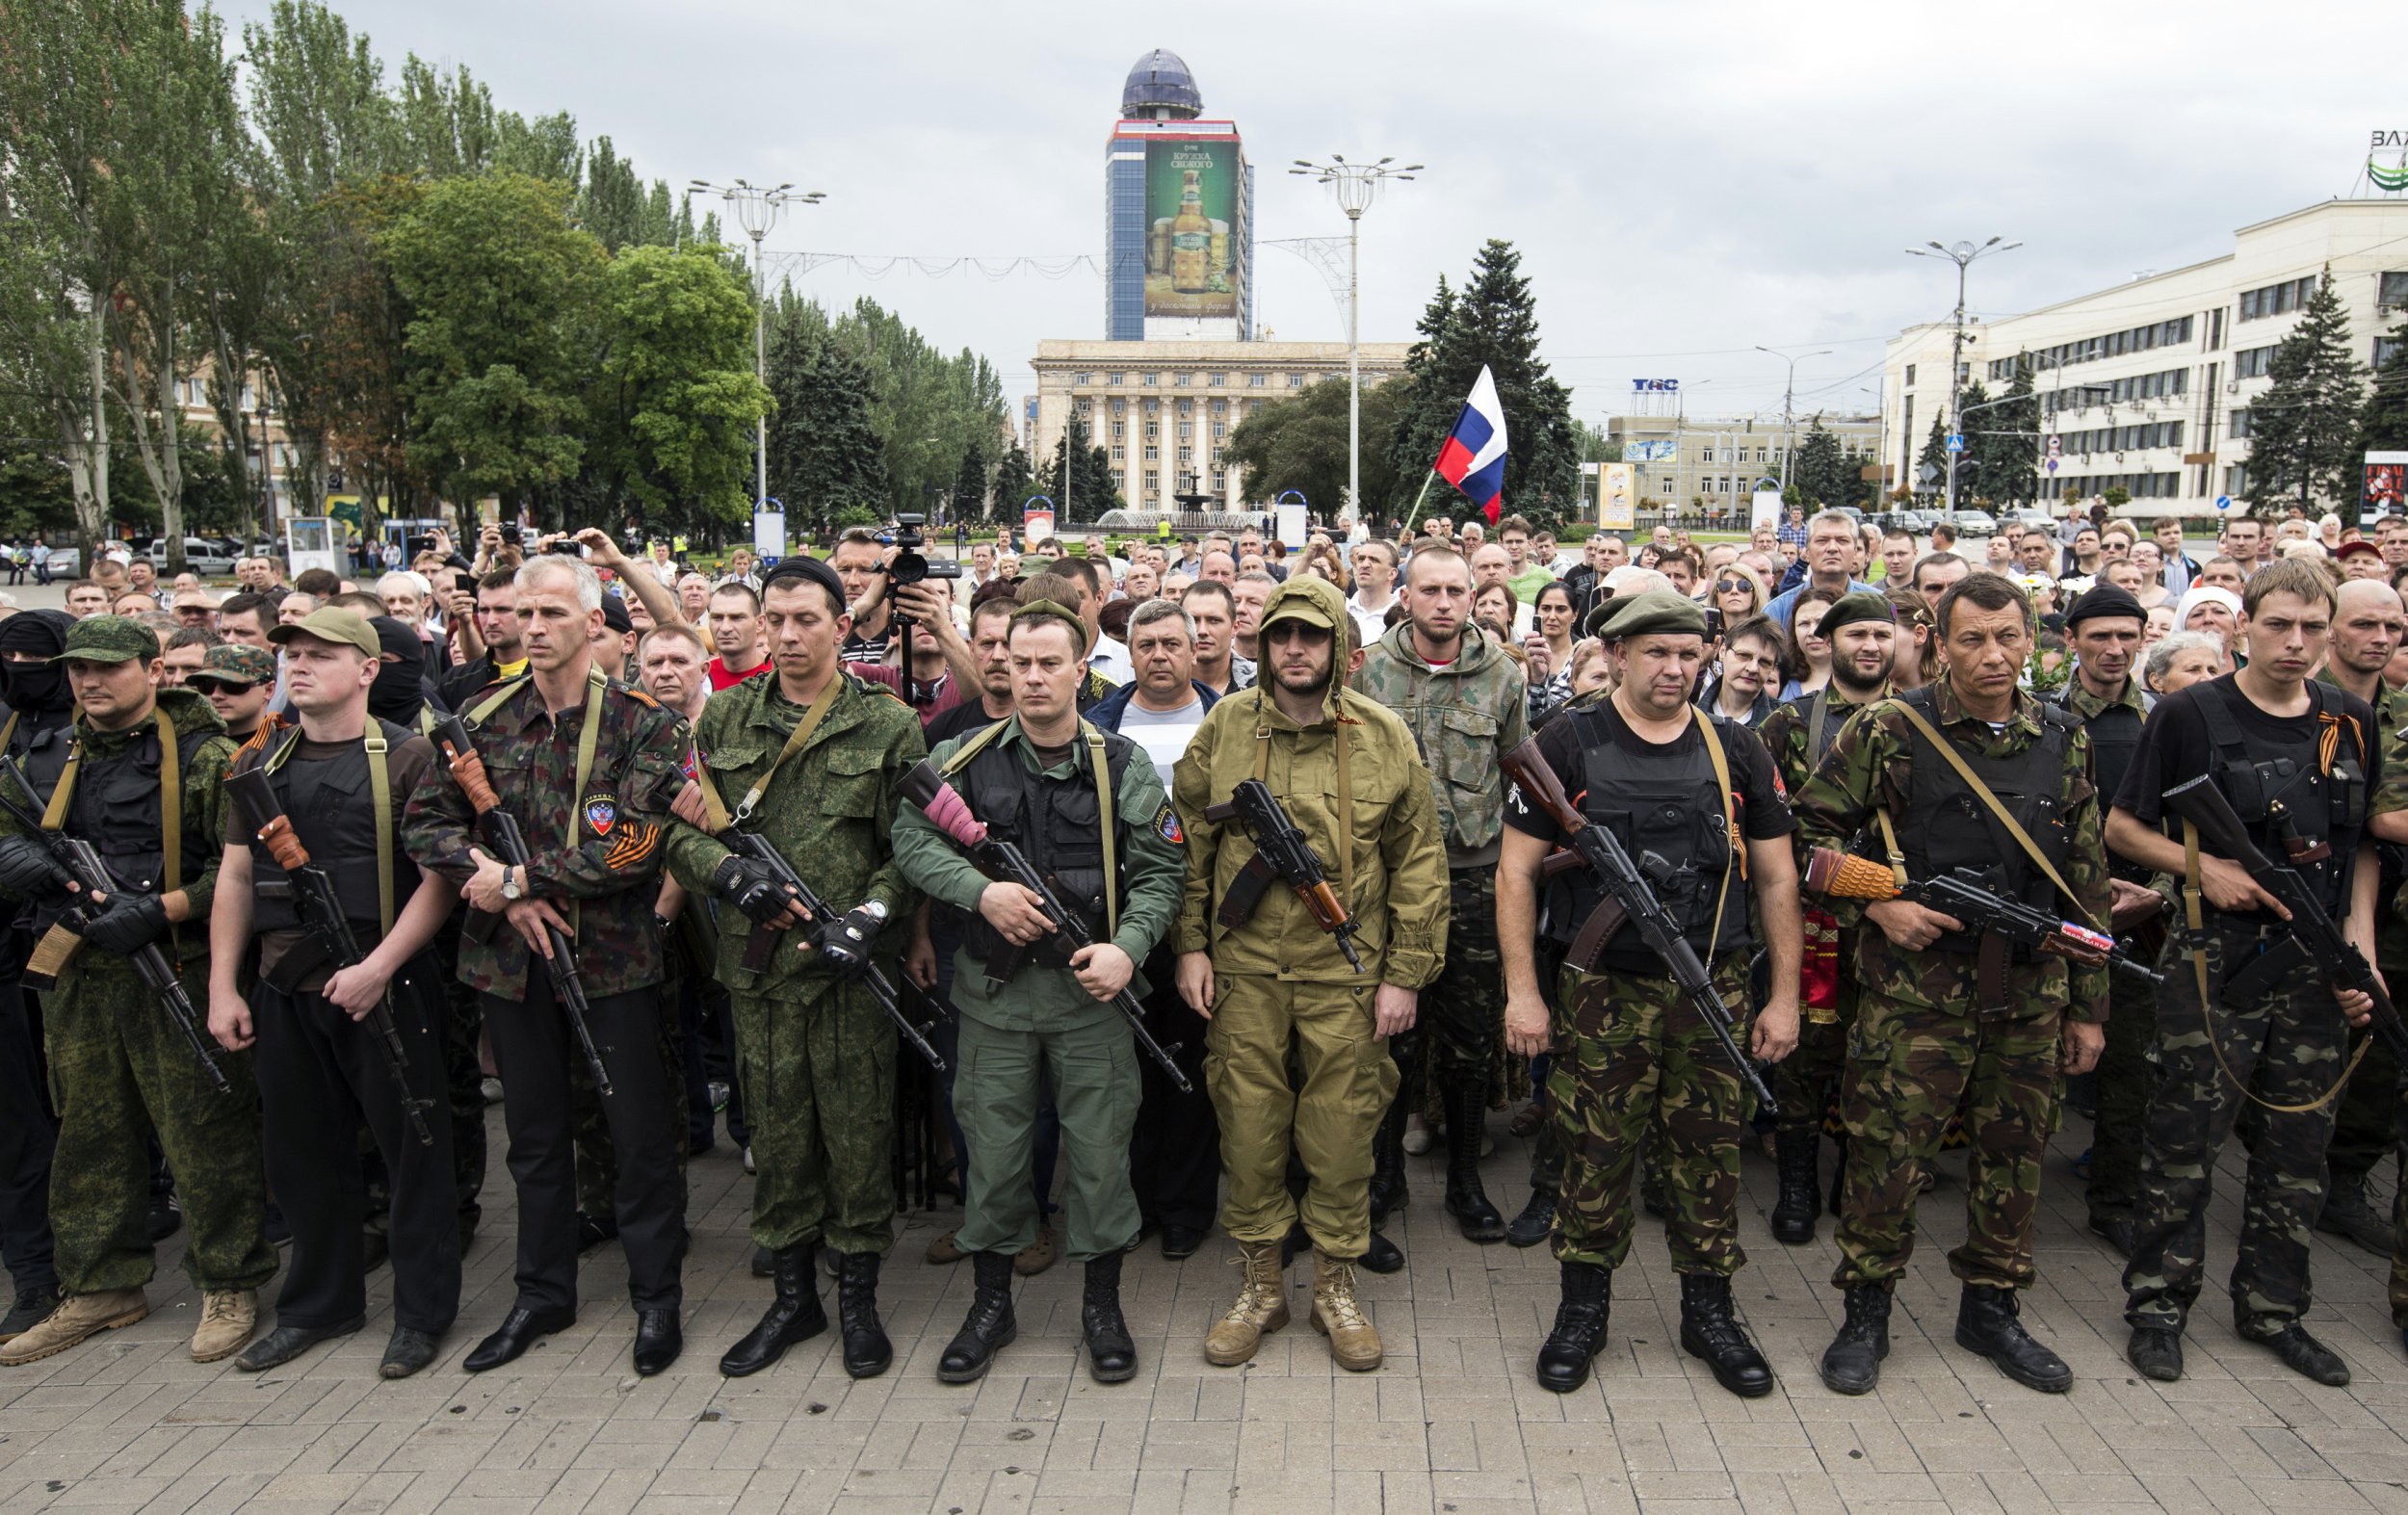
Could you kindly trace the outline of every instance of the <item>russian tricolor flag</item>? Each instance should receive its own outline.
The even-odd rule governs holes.
[[[1479,507],[1492,526],[1500,519],[1502,486],[1507,452],[1507,435],[1505,419],[1489,368],[1485,364],[1434,465],[1435,472]]]

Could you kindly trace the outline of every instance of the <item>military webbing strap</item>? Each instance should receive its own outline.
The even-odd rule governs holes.
[[[0,724],[0,752],[5,752],[21,718],[21,712],[12,711],[4,724]]]
[[[496,687],[488,697],[462,713],[466,723],[473,728],[481,726],[484,719],[514,696],[521,686],[527,682],[529,676],[523,675],[518,678],[506,681]]]
[[[1017,717],[1008,717],[1003,719],[995,721],[966,739],[942,767],[940,771],[949,779],[967,765],[969,761],[998,738],[1016,720]]]
[[[160,772],[164,860],[162,897],[182,889],[180,763],[177,733],[171,718],[164,708],[154,709],[162,748]],[[73,744],[41,822],[43,830],[59,831],[64,824],[82,760],[82,743],[79,738]]]
[[[2037,865],[2083,925],[2096,931],[2104,928],[2094,920],[2050,860],[1992,791],[1972,769],[1947,739],[1908,703],[1900,699],[1895,705],[1924,739],[1933,745],[2031,861]],[[1886,812],[1882,821],[1885,836],[1890,831]]]
[[[1819,763],[1822,749],[1822,734],[1826,725],[1828,711],[1828,685],[1817,691],[1808,716],[1808,770],[1810,773]]]
[[[749,789],[731,817],[732,823],[741,824],[750,818],[767,788],[782,766],[802,748],[835,704],[843,689],[844,676],[840,671],[832,675],[822,694],[803,715],[766,772]]]
[[[2364,1037],[2333,1084],[2313,1101],[2291,1105],[2264,1099],[2233,1070],[2224,1055],[2213,1022],[2214,1006],[2211,996],[2202,903],[2200,838],[2195,824],[2184,822],[2185,859],[2183,895],[2186,922],[2191,940],[2188,953],[2201,1005],[2203,1026],[2211,1051],[2221,1072],[2248,1100],[2267,1110],[2283,1113],[2305,1113],[2320,1109],[2341,1095],[2372,1044],[2373,1037]]]
[[[1715,775],[1723,816],[1725,836],[1734,855],[1734,863],[1743,878],[1745,875],[1745,856],[1738,832],[1727,755],[1714,727],[1712,718],[1703,708],[1691,705],[1690,710]],[[1708,937],[1707,953],[1710,956],[1719,942],[1719,932],[1728,900],[1733,866],[1725,865],[1711,931]]]
[[[41,829],[55,832],[62,829],[71,799],[71,796],[82,759],[83,747],[82,738],[78,737],[71,742],[66,760],[41,818]]]
[[[377,856],[380,935],[390,935],[394,921],[392,793],[388,758],[389,744],[380,731],[372,725],[362,740],[367,754],[377,832]],[[261,771],[272,774],[280,768],[302,739],[300,726],[287,727],[289,734],[260,762]]]
[[[1078,724],[1088,747],[1098,799],[1104,872],[1108,940],[1117,935],[1117,899],[1119,891],[1115,848],[1116,815],[1104,737],[1101,731],[1084,718],[1080,718]]]
[[[575,808],[582,806],[597,751],[602,702],[608,688],[608,676],[598,666],[589,669],[587,697],[578,746],[571,797],[572,814],[567,833],[573,837],[576,831]],[[481,727],[484,720],[515,695],[523,680],[510,682],[467,713],[464,718],[472,728]],[[571,938],[575,937],[582,919],[577,900],[571,899],[567,910]],[[389,899],[384,903],[389,916]]]
[[[1348,720],[1343,712],[1345,691],[1342,685],[1332,698],[1337,708],[1333,716],[1338,810],[1332,828],[1340,852],[1339,863],[1344,904],[1350,913],[1355,907],[1352,862],[1352,823],[1351,791],[1347,737]],[[1271,729],[1265,718],[1266,692],[1257,685],[1257,747],[1256,779],[1267,784]]]

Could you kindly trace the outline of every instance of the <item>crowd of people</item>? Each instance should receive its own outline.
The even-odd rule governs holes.
[[[579,1255],[615,1241],[626,1253],[634,1370],[657,1374],[683,1351],[687,1164],[729,1136],[750,1176],[752,1262],[772,1299],[718,1365],[744,1377],[831,1327],[850,1374],[892,1366],[877,1296],[909,1155],[962,1205],[926,1260],[970,1266],[975,1288],[938,1376],[976,1381],[1016,1338],[1015,1280],[1079,1263],[1081,1345],[1098,1382],[1137,1373],[1120,1263],[1147,1238],[1177,1260],[1223,1229],[1243,1265],[1234,1301],[1199,1345],[1209,1363],[1238,1366],[1290,1320],[1290,1267],[1311,1254],[1310,1320],[1342,1369],[1375,1370],[1385,1349],[1355,1275],[1409,1266],[1387,1222],[1412,1200],[1408,1156],[1443,1152],[1445,1214],[1473,1241],[1553,1246],[1561,1296],[1532,1371],[1557,1393],[1586,1384],[1639,1219],[1661,1218],[1681,1283],[1680,1345],[1736,1396],[1776,1387],[1739,1304],[1741,1153],[1768,1149],[1778,1172],[1770,1240],[1808,1247],[1827,1211],[1843,1320],[1817,1370],[1835,1392],[1870,1393],[1938,1155],[1966,1150],[1957,1344],[2033,1390],[2066,1392],[2074,1373],[2023,1321],[2046,1146],[2070,1106],[2095,1121],[2082,1171],[2092,1233],[2124,1259],[2132,1365],[2171,1380],[2204,1277],[2211,1174],[2236,1131],[2251,1150],[2231,1294],[2236,1331],[2323,1384],[2349,1371],[2306,1326],[2315,1229],[2394,1255],[2394,1321],[2408,1331],[2408,1209],[2377,1216],[2365,1188],[2400,1125],[2381,974],[2408,963],[2408,749],[2399,748],[2408,525],[2229,519],[2203,563],[2177,520],[2127,521],[2099,509],[2010,527],[1983,550],[1798,509],[1739,543],[1590,534],[1575,547],[1517,517],[1315,535],[1296,552],[1257,531],[1109,543],[980,541],[940,565],[862,528],[817,553],[690,571],[665,545],[635,557],[605,534],[448,540],[366,584],[245,559],[231,595],[104,560],[52,610],[0,618],[0,891],[20,906],[0,981],[0,1243],[15,1286],[0,1367],[36,1362],[145,1317],[157,1244],[181,1224],[201,1306],[191,1356],[260,1372],[366,1326],[368,1270],[394,1270],[385,1377],[414,1374],[446,1353],[487,1172],[485,1100],[497,1079],[515,1201],[514,1297],[459,1362],[492,1371],[577,1319]],[[1527,1196],[1509,1219],[1480,1167],[1498,1115],[1531,1139]],[[2227,802],[2249,848],[2195,822],[2207,792]],[[282,1268],[269,1329],[256,1296]]]

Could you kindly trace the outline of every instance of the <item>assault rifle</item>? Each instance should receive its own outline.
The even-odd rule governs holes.
[[[1066,907],[1046,876],[1039,874],[1016,846],[992,836],[931,762],[922,761],[906,772],[899,786],[903,797],[918,805],[939,830],[957,845],[988,878],[1019,885],[1038,897],[1041,907],[1071,955],[1096,942],[1080,917]],[[1143,1006],[1126,985],[1109,1002],[1124,1015],[1139,1045],[1157,1062],[1182,1093],[1193,1092],[1191,1084],[1173,1059],[1174,1049],[1165,1049],[1145,1027]],[[1009,980],[1018,963],[998,957],[986,966],[990,984]],[[1113,817],[1104,816],[1101,823],[1113,824]]]
[[[503,810],[461,718],[456,714],[436,723],[433,740],[446,756],[447,765],[477,816],[480,831],[504,865],[526,869],[531,855],[516,819]],[[614,1088],[588,1022],[591,1005],[580,978],[574,949],[565,931],[547,924],[545,929],[552,955],[545,965],[554,992],[573,1030],[601,1095],[610,1097]]]
[[[2302,963],[2316,964],[2334,988],[2365,992],[2373,1002],[2371,1030],[2408,1069],[2408,1029],[2369,960],[2349,942],[2298,867],[2330,858],[2329,842],[2310,843],[2296,833],[2286,806],[2279,799],[2269,805],[2269,819],[2285,846],[2286,859],[2278,865],[2253,846],[2243,823],[2210,776],[2202,775],[2165,791],[2162,807],[2196,828],[2203,851],[2235,862],[2290,912],[2289,930],[2226,981],[2225,993],[2242,1002]]]
[[[1600,916],[1610,909],[1612,926],[1595,936],[1598,949],[1624,920],[1636,928],[1645,945],[1662,961],[1685,997],[1716,1038],[1742,1082],[1767,1112],[1777,1112],[1777,1103],[1756,1068],[1736,1040],[1734,1021],[1713,985],[1710,972],[1661,901],[1648,878],[1671,873],[1669,863],[1650,852],[1636,864],[1610,829],[1593,823],[1574,805],[1532,738],[1505,756],[1500,766],[1525,797],[1554,819],[1609,897],[1597,909]],[[1584,924],[1582,936],[1592,934]]]
[[[1256,853],[1233,883],[1217,915],[1222,926],[1241,927],[1254,915],[1264,892],[1274,877],[1287,883],[1322,930],[1333,935],[1352,969],[1359,975],[1365,968],[1350,939],[1362,929],[1328,882],[1325,870],[1308,840],[1263,781],[1251,778],[1239,783],[1227,800],[1206,807],[1205,818],[1220,825],[1236,819],[1255,842]],[[1348,818],[1339,818],[1342,830]]]
[[[253,819],[266,818],[254,833],[290,879],[295,906],[303,926],[335,971],[358,965],[364,957],[330,875],[315,863],[298,837],[265,770],[255,767],[230,775],[226,787]],[[382,1059],[398,1090],[400,1107],[420,1145],[432,1146],[434,1140],[424,1112],[433,1108],[433,1100],[416,1096],[409,1080],[407,1056],[392,1014],[389,987],[366,1016]]]
[[[79,897],[37,946],[22,977],[27,986],[46,991],[83,945],[80,927],[91,921],[89,901],[93,896],[121,892],[96,850],[87,841],[43,828],[39,816],[0,788],[0,802],[24,833],[46,849],[55,866],[74,884]],[[137,949],[128,958],[140,978],[165,1009],[203,1067],[219,1094],[232,1092],[202,1033],[203,1022],[167,956],[155,942]],[[18,792],[33,801],[36,792],[14,759],[0,755],[0,768]]]
[[[2013,944],[2086,966],[2104,966],[2155,985],[2163,983],[2163,975],[2117,948],[2113,936],[2036,908],[2003,893],[2003,879],[1996,874],[1964,868],[1900,885],[1890,868],[1874,861],[1823,847],[1810,850],[1804,879],[1805,889],[1830,897],[1870,901],[1903,899],[1958,921],[1966,930],[1981,937],[1976,956],[1977,994],[1984,1008],[1997,1009],[2006,1005],[2006,948]]]

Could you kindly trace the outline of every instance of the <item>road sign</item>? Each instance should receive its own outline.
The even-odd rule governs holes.
[[[1926,485],[1934,484],[1942,478],[1942,472],[1934,465],[1926,463],[1920,465],[1918,471],[1919,482]]]
[[[2219,495],[2214,502],[2214,507],[2218,511],[2228,510],[2231,507],[2233,502],[2229,495]]]
[[[1946,448],[1949,453],[1955,454],[1962,454],[1965,450],[1965,442],[1962,433],[1950,433],[1946,440]]]
[[[2061,437],[2052,434],[2047,438],[2045,467],[2046,471],[2053,475],[2058,470],[2061,464]]]

